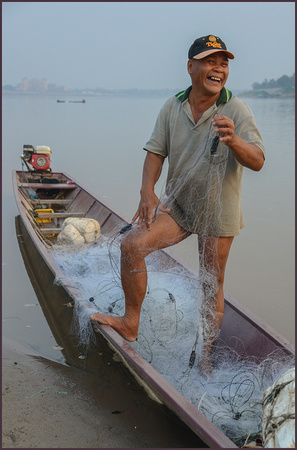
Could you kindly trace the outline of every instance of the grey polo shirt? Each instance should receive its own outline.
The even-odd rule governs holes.
[[[211,154],[211,147],[216,134],[211,121],[215,114],[224,115],[233,120],[235,125],[235,134],[242,138],[245,142],[256,145],[265,153],[264,145],[253,115],[247,105],[224,87],[217,102],[205,112],[196,125],[193,118],[188,100],[191,85],[188,89],[168,99],[161,109],[152,134],[144,149],[168,158],[168,172],[166,184],[167,193],[173,193],[174,201],[167,205],[171,210],[171,215],[181,227],[193,233],[221,236],[236,236],[244,226],[241,199],[241,194],[243,167],[236,159],[231,149],[225,144],[220,142],[215,154]],[[214,177],[218,185],[221,176],[220,188],[217,192],[218,198],[213,198],[211,203],[205,206],[210,187],[210,180]],[[215,226],[205,229],[206,214],[209,221],[216,222]],[[213,217],[219,212],[219,217]]]

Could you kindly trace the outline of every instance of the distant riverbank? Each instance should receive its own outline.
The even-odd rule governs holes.
[[[2,94],[22,96],[56,96],[57,98],[74,97],[86,97],[90,96],[105,97],[112,97],[157,98],[168,98],[174,95],[183,89],[178,89],[143,90],[133,89],[125,90],[87,91],[89,90],[79,91],[52,92],[46,91],[42,92],[30,91],[16,91],[2,90]],[[235,96],[246,98],[295,98],[295,90],[275,89],[267,89],[247,91],[241,91],[237,89],[233,90],[231,86],[230,89]]]
[[[97,89],[93,90],[89,89],[83,90],[75,90],[53,91],[45,91],[16,90],[2,89],[2,94],[25,96],[25,95],[36,96],[56,96],[57,98],[61,98],[77,96],[81,96],[85,97],[89,96],[106,97],[122,97],[133,98],[131,97],[140,98],[159,98],[164,97],[168,98],[173,95],[183,90],[178,88],[174,89],[167,89],[149,89],[145,90],[137,89],[113,90]]]
[[[260,90],[255,90],[244,92],[238,94],[239,97],[252,98],[291,98],[295,97],[295,90],[293,89],[288,90],[282,89],[264,89]]]

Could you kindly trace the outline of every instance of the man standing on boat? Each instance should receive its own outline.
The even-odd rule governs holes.
[[[100,314],[92,314],[91,319],[100,323],[110,325],[128,341],[133,341],[137,338],[142,303],[146,294],[147,280],[145,257],[153,251],[179,243],[193,233],[198,235],[200,259],[200,266],[211,267],[217,283],[215,291],[211,294],[214,306],[214,319],[209,325],[212,330],[219,331],[222,322],[224,310],[224,300],[223,287],[226,264],[233,239],[244,226],[241,203],[241,185],[244,166],[258,172],[264,164],[265,152],[263,142],[252,113],[242,100],[234,96],[225,86],[229,73],[229,62],[234,56],[218,36],[208,35],[195,40],[189,50],[187,67],[192,83],[188,89],[167,100],[160,112],[152,135],[144,148],[147,152],[144,164],[139,207],[132,220],[133,225],[137,220],[137,225],[126,234],[121,243],[121,277],[125,298],[125,313],[122,318]],[[218,200],[221,204],[220,217],[216,226],[201,227],[206,213],[205,205],[201,206],[201,199],[205,199],[208,193],[203,191],[209,189],[209,171],[205,169],[205,160],[210,161],[212,157],[225,161],[219,197],[208,210],[212,212]],[[153,189],[159,178],[166,156],[169,164],[166,188],[167,201],[160,203]],[[205,344],[205,357],[208,358],[213,344],[213,340]],[[186,205],[189,197],[194,204]],[[199,215],[199,208],[205,212]],[[204,185],[201,181],[203,175]]]

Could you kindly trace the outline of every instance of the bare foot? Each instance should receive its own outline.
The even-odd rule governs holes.
[[[121,335],[125,339],[130,342],[134,342],[137,337],[138,333],[138,324],[135,328],[128,325],[124,317],[120,317],[105,315],[106,314],[95,313],[90,316],[91,320],[92,320],[101,324],[109,325]]]

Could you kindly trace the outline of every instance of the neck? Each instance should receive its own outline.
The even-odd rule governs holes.
[[[205,111],[206,111],[217,101],[220,96],[220,91],[218,94],[212,95],[208,95],[202,92],[194,86],[193,85],[188,98],[188,99],[195,122],[196,123],[199,121]]]

